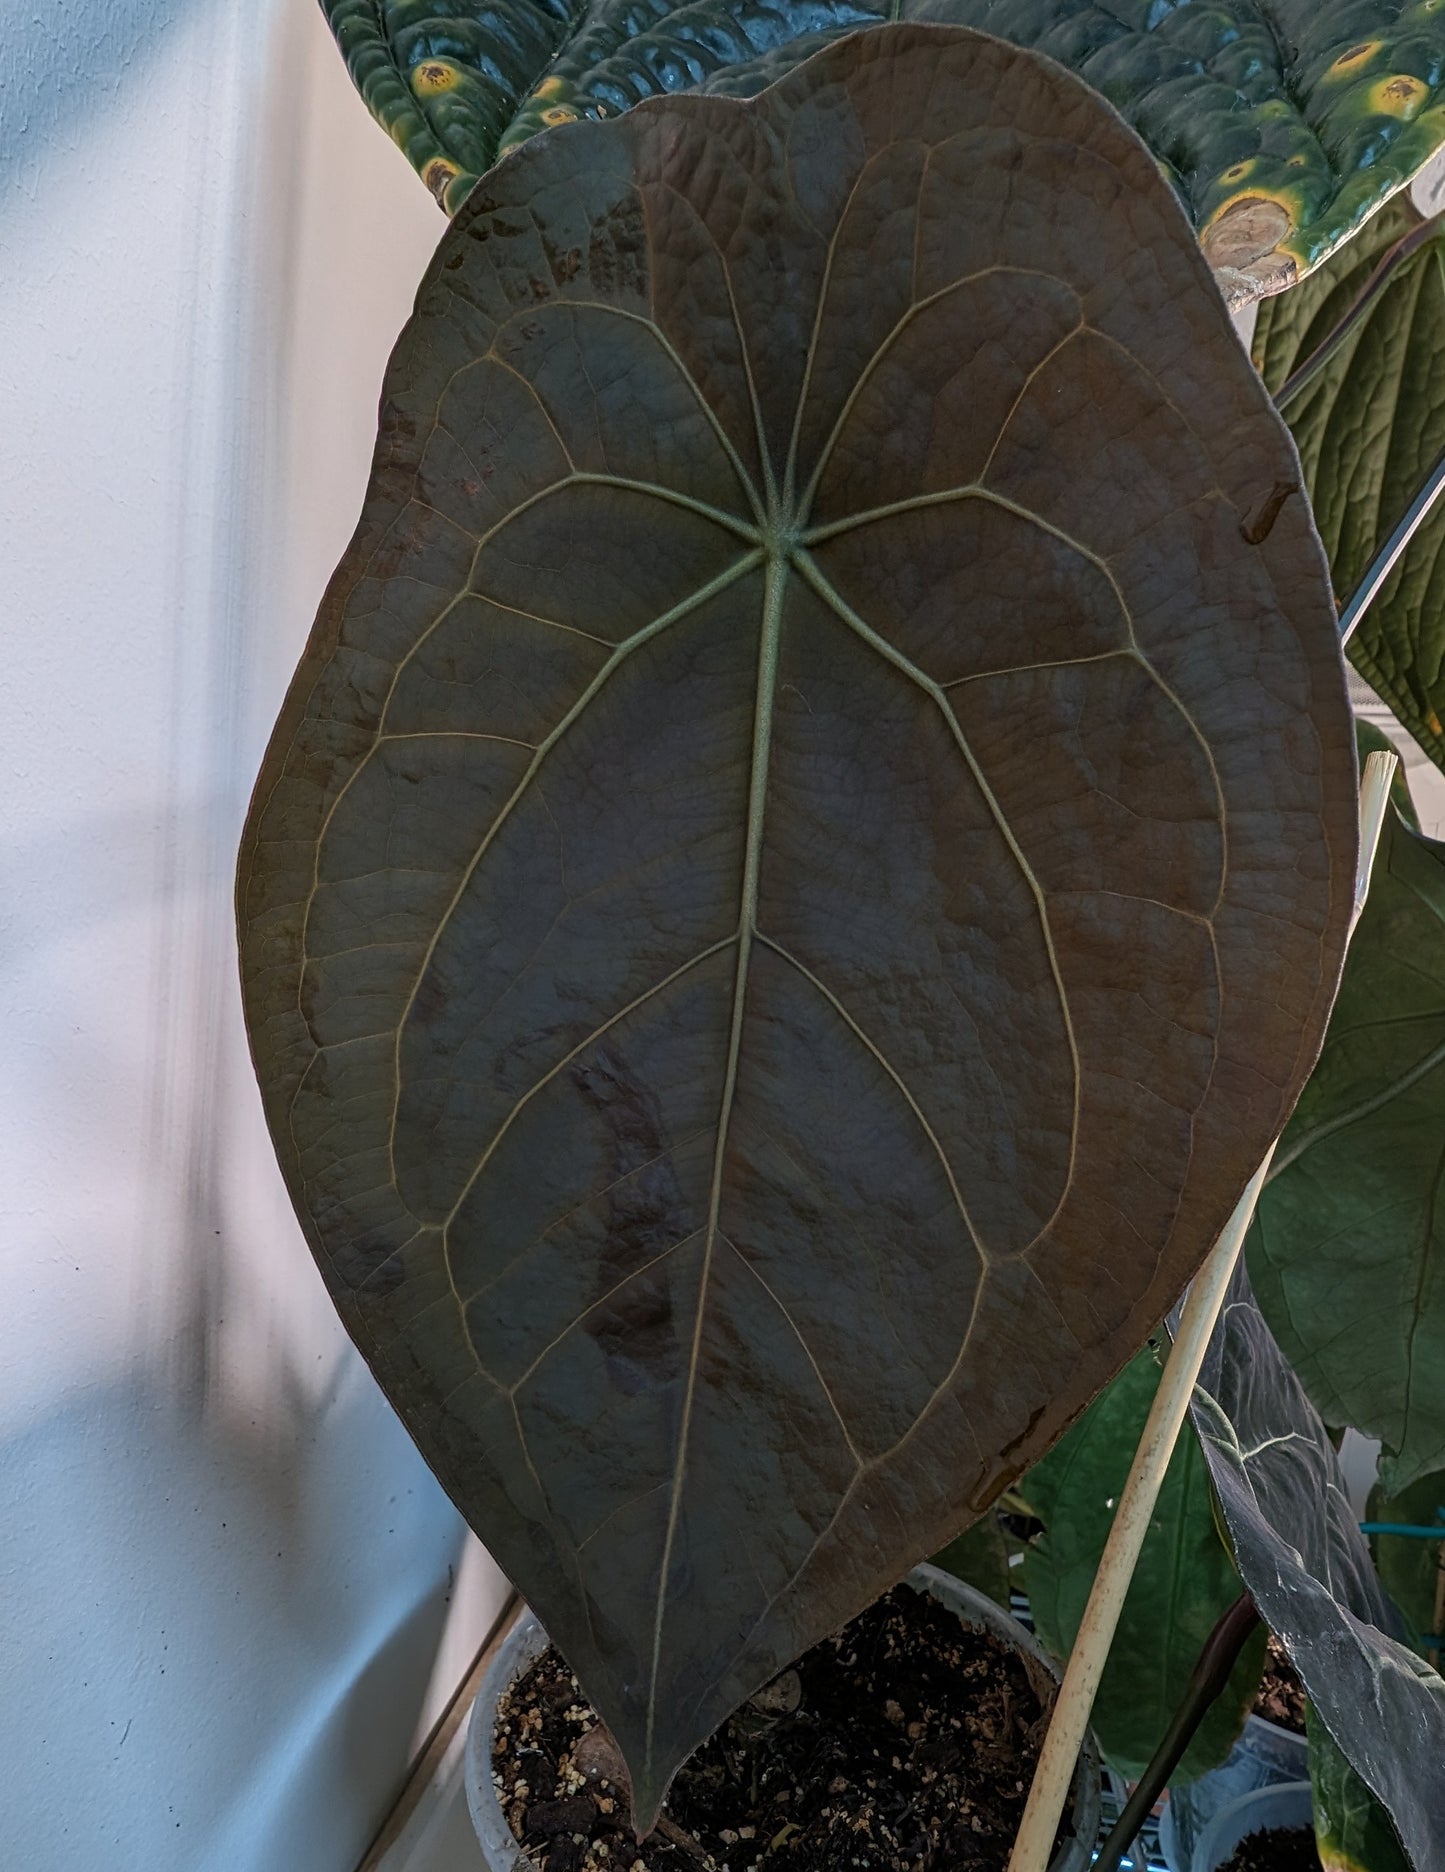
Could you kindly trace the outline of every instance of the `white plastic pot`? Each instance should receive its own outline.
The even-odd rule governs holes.
[[[545,1631],[530,1611],[523,1609],[497,1650],[479,1688],[470,1720],[466,1747],[465,1782],[469,1808],[489,1872],[538,1872],[535,1863],[518,1845],[503,1814],[492,1778],[492,1744],[499,1698],[548,1645]],[[993,1602],[953,1576],[931,1565],[920,1565],[908,1577],[908,1585],[935,1598],[971,1626],[990,1631],[1020,1653],[1029,1676],[1045,1694],[1060,1681],[1059,1668],[1026,1629]],[[1048,1872],[1082,1872],[1090,1864],[1099,1831],[1100,1771],[1096,1748],[1091,1737],[1079,1759],[1073,1786],[1072,1833],[1053,1859]]]
[[[1307,1738],[1254,1715],[1247,1719],[1242,1733],[1226,1761],[1217,1769],[1172,1791],[1161,1816],[1159,1834],[1161,1851],[1172,1872],[1197,1872],[1197,1846],[1215,1817],[1252,1792],[1300,1782],[1308,1777]]]
[[[1194,1849],[1192,1872],[1215,1872],[1227,1862],[1247,1835],[1271,1829],[1313,1828],[1313,1803],[1308,1780],[1259,1788],[1231,1802],[1214,1816],[1199,1838]]]

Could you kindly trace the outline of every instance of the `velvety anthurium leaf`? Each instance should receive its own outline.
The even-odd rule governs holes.
[[[1203,1645],[1217,1621],[1244,1589],[1216,1525],[1210,1478],[1197,1438],[1186,1423],[1170,1461],[1095,1701],[1091,1722],[1108,1761],[1130,1780],[1140,1777],[1169,1726]],[[1019,1486],[1046,1529],[1025,1551],[1025,1584],[1039,1637],[1060,1659],[1069,1657],[1121,1493],[1159,1381],[1159,1365],[1148,1348],[1135,1357]],[[1187,1782],[1221,1763],[1237,1738],[1259,1688],[1266,1636],[1260,1627],[1244,1648],[1224,1691],[1207,1712],[1174,1777]]]
[[[1313,1801],[1316,1842],[1323,1872],[1408,1872],[1409,1863],[1385,1811],[1353,1769],[1321,1721],[1313,1720],[1308,1725],[1309,1771]]]
[[[679,1761],[743,1697],[986,1508],[1134,1352],[1204,1255],[1313,1063],[1340,962],[1356,846],[1354,765],[1332,609],[1290,442],[1234,335],[1188,228],[1144,147],[1088,89],[1053,65],[966,31],[905,26],[831,47],[753,104],[686,96],[540,140],[497,168],[443,240],[391,367],[367,512],[318,620],[265,761],[245,839],[239,888],[248,1022],[273,1132],[297,1205],[344,1316],[440,1476],[564,1649],[627,1754],[645,1822]]]
[[[648,0],[322,0],[351,72],[370,108],[451,213],[494,159],[541,129],[577,118],[615,116],[646,97],[705,84],[749,94],[834,36],[897,19],[967,25],[1046,53],[1076,71],[1118,108],[1146,140],[1181,194],[1227,297],[1236,305],[1281,289],[1319,263],[1445,144],[1445,15],[1435,0],[1400,7],[1377,0],[1228,0],[1206,7],[1100,0]]]
[[[1445,239],[1435,238],[1413,254],[1326,365],[1290,400],[1285,413],[1299,448],[1316,518],[1343,603],[1415,496],[1445,439]],[[1348,656],[1428,754],[1445,766],[1445,603],[1445,506],[1444,502],[1426,519],[1349,641]],[[1388,249],[1422,222],[1407,197],[1400,197],[1310,279],[1261,308],[1253,342],[1255,361],[1272,393],[1279,390],[1346,312]]]
[[[1280,1144],[1248,1241],[1250,1273],[1261,1310],[1327,1424],[1353,1426],[1385,1443],[1382,1476],[1393,1490],[1445,1465],[1445,979],[1445,847],[1414,833],[1391,808],[1388,812],[1367,904],[1352,943],[1322,1055]]]
[[[1378,1484],[1371,1492],[1368,1507],[1369,1521],[1415,1528],[1440,1527],[1441,1540],[1435,1543],[1410,1534],[1372,1533],[1370,1544],[1381,1579],[1407,1620],[1413,1645],[1438,1671],[1445,1644],[1441,1639],[1445,1631],[1445,1472],[1424,1475],[1394,1496]]]
[[[1445,1684],[1403,1641],[1403,1623],[1380,1584],[1354,1515],[1330,1438],[1257,1308],[1242,1262],[1207,1354],[1191,1408],[1242,1575],[1265,1622],[1290,1652],[1313,1708],[1351,1766],[1388,1812],[1416,1872],[1441,1872],[1445,1858]]]

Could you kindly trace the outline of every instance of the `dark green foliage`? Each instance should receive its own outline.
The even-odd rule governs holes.
[[[1343,603],[1404,511],[1445,442],[1445,238],[1436,238],[1411,256],[1331,360],[1284,410],[1297,443],[1339,600]],[[1445,764],[1445,508],[1444,502],[1427,518],[1349,642],[1349,658],[1436,763]],[[1268,387],[1275,393],[1343,315],[1391,245],[1421,222],[1404,197],[1378,216],[1348,247],[1302,284],[1261,307],[1253,344],[1254,357]]]
[[[1396,1535],[1372,1534],[1371,1547],[1383,1582],[1406,1617],[1418,1650],[1437,1668],[1445,1643],[1426,1644],[1425,1639],[1445,1636],[1445,1605],[1442,1601],[1442,1568],[1445,1564],[1445,1519],[1445,1472],[1424,1475],[1394,1496],[1378,1485],[1371,1493],[1368,1512],[1370,1521],[1441,1528],[1441,1542]]]
[[[1324,1872],[1408,1872],[1409,1863],[1385,1811],[1356,1773],[1322,1722],[1312,1717],[1308,1724],[1309,1760],[1317,1846]]]
[[[1281,1141],[1247,1246],[1259,1306],[1327,1424],[1353,1426],[1385,1442],[1388,1486],[1403,1489],[1422,1473],[1445,1467],[1445,847],[1419,836],[1391,810],[1387,815],[1366,908],[1353,939],[1322,1055]]]
[[[1010,1555],[1017,1548],[1006,1535],[995,1512],[991,1510],[933,1556],[933,1563],[976,1588],[1006,1609],[1009,1605],[1013,1571],[1010,1566]]]
[[[577,117],[613,116],[645,97],[706,83],[749,92],[841,32],[900,19],[970,26],[1046,53],[1080,74],[1118,108],[1145,139],[1178,189],[1230,296],[1246,300],[1316,266],[1445,142],[1445,13],[1437,0],[1398,6],[1375,0],[1226,0],[1184,5],[1157,0],[723,0],[348,0],[322,0],[358,85],[370,106],[451,212],[495,158],[538,130]]]
[[[1441,1872],[1445,1865],[1445,1778],[1437,1770],[1445,1755],[1445,1683],[1408,1648],[1400,1615],[1382,1589],[1353,1513],[1329,1435],[1263,1320],[1241,1264],[1205,1360],[1192,1407],[1192,1419],[1208,1461],[1241,1574],[1262,1616],[1290,1653],[1312,1706],[1350,1765],[1388,1812],[1417,1872]]]
[[[1137,1779],[1153,1756],[1185,1691],[1198,1656],[1216,1623],[1244,1589],[1217,1527],[1208,1471],[1196,1437],[1187,1423],[1171,1459],[1094,1705],[1092,1723],[1106,1757],[1127,1779]],[[1159,1381],[1159,1367],[1152,1350],[1137,1355],[1019,1487],[1046,1530],[1026,1552],[1025,1581],[1037,1629],[1043,1642],[1062,1659],[1072,1648],[1123,1486]],[[1237,1737],[1259,1686],[1265,1643],[1262,1627],[1246,1645],[1227,1686],[1198,1729],[1174,1778],[1188,1781],[1222,1762]]]

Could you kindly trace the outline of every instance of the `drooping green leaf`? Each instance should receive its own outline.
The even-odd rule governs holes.
[[[1308,1722],[1309,1767],[1317,1847],[1324,1872],[1408,1872],[1408,1862],[1386,1813],[1352,1768],[1324,1725],[1316,1719]]]
[[[1434,0],[1402,6],[1369,0],[1220,0],[1211,6],[1089,0],[508,0],[322,0],[352,74],[369,106],[451,213],[495,158],[543,128],[579,118],[616,115],[646,97],[708,83],[747,95],[832,37],[894,19],[929,21],[981,29],[1059,59],[1110,100],[1146,140],[1178,189],[1232,303],[1277,291],[1320,262],[1445,144],[1445,15]]]
[[[1126,1778],[1137,1779],[1149,1763],[1179,1704],[1202,1647],[1216,1623],[1244,1589],[1216,1525],[1210,1480],[1197,1439],[1186,1424],[1170,1462],[1095,1701],[1092,1723],[1106,1757]],[[1042,1641],[1062,1659],[1072,1650],[1113,1516],[1157,1386],[1160,1370],[1151,1350],[1138,1354],[1020,1485],[1046,1530],[1027,1550],[1024,1571],[1033,1616]],[[1220,1764],[1236,1740],[1259,1687],[1266,1639],[1262,1628],[1247,1643],[1225,1689],[1196,1732],[1176,1774],[1184,1782]]]
[[[1289,402],[1285,414],[1298,444],[1316,516],[1341,602],[1347,598],[1406,509],[1445,441],[1445,238],[1436,238],[1416,251],[1325,367]],[[1423,524],[1350,640],[1349,658],[1436,763],[1445,763],[1445,506],[1441,503]],[[1421,221],[1406,197],[1399,198],[1309,280],[1261,307],[1253,342],[1255,360],[1268,386],[1275,393],[1343,315],[1388,248]]]
[[[1437,1670],[1445,1644],[1426,1644],[1425,1639],[1445,1634],[1445,1551],[1441,1551],[1445,1538],[1445,1472],[1422,1476],[1397,1495],[1390,1495],[1378,1484],[1371,1492],[1368,1508],[1369,1521],[1419,1527],[1441,1526],[1442,1544],[1414,1537],[1382,1534],[1372,1535],[1370,1544],[1381,1579],[1408,1621],[1415,1646]]]
[[[1412,832],[1392,810],[1387,815],[1366,909],[1355,934],[1321,1057],[1281,1142],[1248,1242],[1250,1273],[1261,1310],[1327,1424],[1353,1426],[1384,1441],[1386,1485],[1398,1489],[1445,1464],[1445,847]]]
[[[1356,845],[1354,760],[1331,607],[1289,440],[1234,336],[1189,229],[1143,146],[1085,87],[1055,66],[970,32],[902,26],[826,50],[753,105],[692,95],[540,140],[497,168],[443,240],[390,369],[373,485],[269,747],[244,842],[239,885],[247,1019],[274,1137],[297,1207],[341,1311],[432,1464],[573,1663],[628,1755],[645,1820],[677,1763],[747,1693],[986,1508],[1134,1352],[1203,1256],[1313,1063],[1342,953]]]
[[[994,1511],[990,1510],[933,1556],[933,1563],[979,1590],[1007,1610],[1010,1602],[1012,1578],[1010,1560],[1013,1549]]]
[[[1308,1400],[1255,1303],[1242,1262],[1206,1356],[1191,1410],[1243,1577],[1265,1622],[1290,1652],[1313,1709],[1351,1765],[1388,1812],[1416,1872],[1445,1872],[1445,1683],[1404,1643],[1404,1623],[1381,1586],[1349,1502],[1343,1476],[1323,1422]]]

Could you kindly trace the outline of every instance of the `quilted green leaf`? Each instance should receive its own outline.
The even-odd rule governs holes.
[[[448,210],[453,212],[495,158],[538,130],[579,117],[613,116],[646,96],[706,84],[747,93],[832,36],[895,18],[967,25],[1047,53],[1082,76],[1116,106],[1145,139],[1181,194],[1227,297],[1235,305],[1281,289],[1318,264],[1445,144],[1445,11],[1440,0],[1212,0],[716,0],[322,0],[359,90]],[[731,69],[760,59],[751,77],[731,78]]]
[[[1139,139],[1059,65],[962,29],[904,25],[829,46],[752,104],[690,94],[537,139],[495,170],[443,238],[390,367],[365,515],[311,636],[258,780],[238,883],[247,1025],[278,1155],[333,1297],[425,1454],[563,1650],[628,1757],[645,1826],[678,1762],[748,1693],[989,1507],[1125,1363],[1203,1259],[1316,1057],[1341,964],[1357,844],[1356,769],[1328,581],[1289,439],[1212,289],[1197,243]]]
[[[1193,1429],[1186,1424],[1173,1453],[1099,1688],[1091,1720],[1105,1755],[1118,1772],[1136,1780],[1147,1766],[1182,1698],[1200,1651],[1217,1621],[1244,1589],[1216,1525],[1209,1472]],[[1147,1349],[1137,1355],[1019,1487],[1046,1530],[1027,1550],[1023,1569],[1033,1615],[1042,1642],[1063,1659],[1072,1648],[1112,1520],[1160,1375],[1155,1355]],[[1266,1636],[1262,1626],[1246,1644],[1224,1691],[1206,1714],[1175,1776],[1184,1782],[1220,1764],[1237,1737],[1258,1689]]]
[[[1300,451],[1317,520],[1341,600],[1348,596],[1445,444],[1445,237],[1429,241],[1407,261],[1325,367],[1289,402],[1284,412]],[[1445,512],[1444,502],[1427,518],[1348,643],[1349,658],[1436,763],[1445,764]],[[1422,222],[1406,197],[1384,210],[1357,239],[1299,287],[1261,307],[1253,344],[1255,361],[1272,393],[1277,391],[1345,312],[1389,246]]]
[[[1354,1426],[1384,1441],[1386,1482],[1397,1491],[1422,1474],[1445,1467],[1445,848],[1416,834],[1389,812],[1366,908],[1352,943],[1323,1051],[1281,1142],[1248,1243],[1249,1267],[1259,1305],[1326,1423]]]

